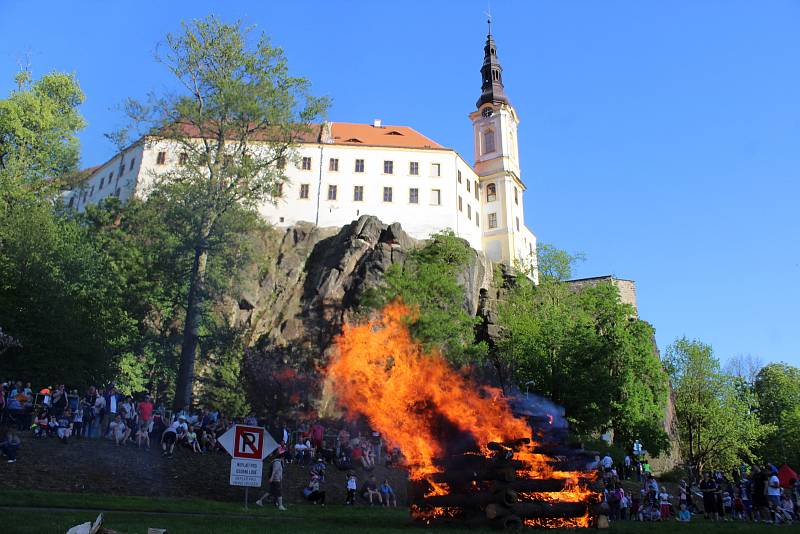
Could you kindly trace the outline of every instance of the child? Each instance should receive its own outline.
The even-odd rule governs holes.
[[[35,437],[46,437],[49,426],[48,425],[48,419],[46,411],[41,411],[34,420],[34,425],[33,423],[32,428]]]
[[[729,517],[733,518],[733,501],[729,492],[724,492],[722,497],[723,503],[724,517],[727,518]]]
[[[72,415],[70,410],[68,407],[61,415],[58,419],[58,423],[57,434],[64,444],[67,444],[69,438],[72,434],[73,430]]]
[[[661,485],[661,490],[659,494],[660,514],[660,518],[662,521],[668,519],[670,514],[670,496],[667,492],[665,487]]]
[[[195,453],[199,453],[203,451],[201,451],[199,443],[197,439],[197,435],[194,429],[194,425],[189,425],[188,430],[186,436],[187,444]]]
[[[148,423],[145,421],[139,423],[138,428],[136,435],[137,447],[141,448],[143,445],[148,451],[150,448],[150,443],[149,434],[147,430]]]
[[[680,510],[678,514],[677,520],[681,522],[689,522],[691,519],[691,514],[685,504],[682,504]]]
[[[70,409],[73,413],[72,417],[73,433],[76,437],[76,439],[80,439],[82,431],[83,425],[83,408],[79,404],[75,410]]]
[[[355,497],[357,486],[357,482],[356,477],[354,473],[350,472],[348,475],[346,485],[347,492],[346,505],[355,505]]]
[[[379,488],[382,499],[383,504],[388,507],[391,506],[397,507],[397,501],[396,496],[393,489],[389,483],[388,479],[385,479]]]
[[[304,494],[309,502],[315,504],[321,504],[324,508],[325,504],[325,491],[321,489],[321,484],[322,478],[317,474],[313,474],[308,485],[304,490]]]

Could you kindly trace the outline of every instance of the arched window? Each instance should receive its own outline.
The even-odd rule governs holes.
[[[486,192],[486,201],[489,202],[493,202],[497,200],[496,186],[494,183],[490,183],[487,185]]]
[[[483,132],[483,154],[491,153],[495,151],[495,134],[493,130],[489,129]]]

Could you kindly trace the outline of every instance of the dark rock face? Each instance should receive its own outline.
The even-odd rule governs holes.
[[[265,250],[264,259],[250,270],[241,283],[240,291],[229,304],[234,322],[246,329],[248,345],[254,347],[249,353],[245,364],[252,394],[274,390],[277,381],[270,376],[291,377],[293,382],[305,384],[306,388],[318,388],[317,371],[326,362],[326,350],[346,322],[356,319],[356,308],[365,292],[379,285],[388,269],[395,264],[404,264],[410,251],[425,244],[407,235],[398,222],[387,226],[374,216],[366,215],[341,228],[319,228],[304,222],[286,229],[276,230],[263,238]],[[459,277],[465,288],[464,308],[474,315],[479,312],[480,292],[491,284],[491,265],[482,253],[475,252]],[[303,398],[319,397],[320,391],[298,391],[289,387],[283,402],[302,402]]]

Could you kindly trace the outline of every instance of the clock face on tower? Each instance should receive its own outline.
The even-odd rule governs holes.
[[[488,107],[483,109],[482,114],[483,117],[491,117],[493,114],[493,109]]]

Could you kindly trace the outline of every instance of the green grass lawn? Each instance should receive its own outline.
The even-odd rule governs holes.
[[[105,527],[129,534],[144,534],[148,527],[167,528],[171,534],[252,533],[300,534],[309,533],[397,533],[405,531],[427,532],[432,531],[452,534],[494,532],[490,530],[468,530],[448,527],[430,528],[421,527],[410,520],[407,510],[360,506],[354,508],[337,505],[322,508],[310,505],[293,505],[285,512],[279,512],[272,507],[244,509],[242,504],[198,500],[108,496],[27,491],[0,491],[0,532],[7,534],[25,533],[29,534],[62,533],[75,524],[94,520],[97,509],[105,511]],[[679,524],[675,522],[653,523],[622,522],[612,525],[612,532],[657,534],[664,533],[711,534],[732,533],[736,534],[768,532],[800,532],[800,526],[774,526],[761,524],[729,523],[714,523],[697,520],[689,524]],[[69,508],[75,510],[57,510],[57,508]]]

